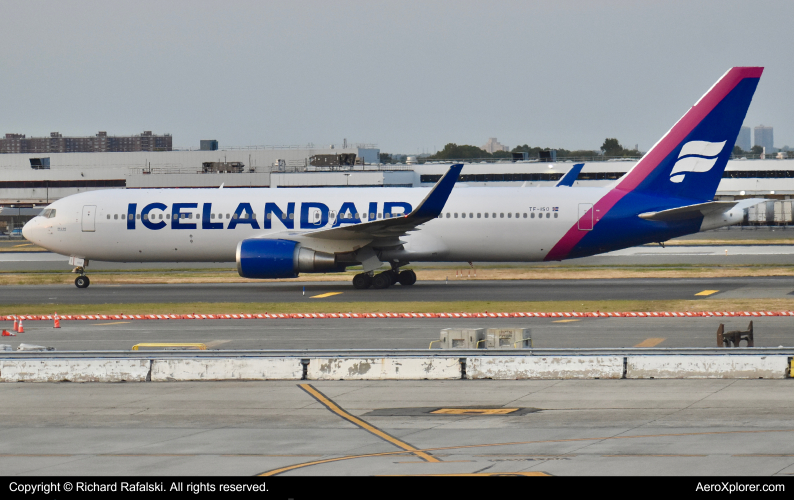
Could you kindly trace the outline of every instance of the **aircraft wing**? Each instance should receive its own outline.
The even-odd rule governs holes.
[[[439,216],[463,168],[463,164],[454,164],[446,172],[417,207],[407,215],[326,229],[310,232],[306,236],[319,239],[344,240],[356,240],[382,238],[399,237],[414,229],[420,225]]]
[[[682,220],[726,212],[732,209],[738,209],[742,210],[766,201],[765,199],[746,199],[737,201],[715,201],[691,205],[655,212],[650,212],[639,214],[639,217],[647,220],[658,221],[671,221]]]
[[[584,162],[579,164],[574,164],[571,168],[558,182],[554,187],[559,187],[564,186],[571,187],[576,180],[584,165]]]

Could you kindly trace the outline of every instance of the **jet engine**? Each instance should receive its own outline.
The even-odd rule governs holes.
[[[337,264],[335,255],[302,247],[299,243],[287,240],[257,239],[247,239],[240,242],[237,247],[236,254],[237,271],[241,277],[256,279],[267,279],[296,278],[300,272],[306,273],[319,272],[340,272],[345,270],[345,266]]]

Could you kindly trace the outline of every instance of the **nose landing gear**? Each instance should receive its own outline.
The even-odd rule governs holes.
[[[79,272],[81,274],[75,278],[75,286],[78,288],[86,288],[90,285],[90,281],[88,277],[84,273],[84,267],[79,267],[75,269],[75,272]]]

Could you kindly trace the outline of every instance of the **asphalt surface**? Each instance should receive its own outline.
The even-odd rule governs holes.
[[[3,286],[0,290],[0,304],[88,304],[230,302],[252,303],[275,302],[304,302],[308,303],[333,302],[476,301],[563,301],[590,300],[658,300],[720,298],[791,298],[794,291],[794,277],[762,277],[758,278],[630,279],[526,280],[479,280],[419,281],[411,287],[396,285],[384,290],[356,290],[351,284],[343,282],[270,282],[195,284],[92,285],[85,289],[78,289],[72,285],[33,285]],[[709,295],[695,295],[710,290]]]
[[[794,473],[792,452],[794,394],[789,380],[557,380],[525,381],[318,382],[302,389],[296,382],[230,382],[90,384],[0,384],[0,467],[5,475],[113,475],[127,477],[161,475],[252,475],[270,472],[285,475],[503,474],[602,475],[710,475],[716,476],[787,475]],[[433,408],[457,411],[474,405],[493,409],[528,408],[539,410],[502,415],[432,414],[421,411]],[[311,391],[331,400],[340,410],[365,421],[392,439],[380,438],[321,405]],[[422,451],[410,454],[396,441]]]
[[[137,343],[204,343],[212,349],[428,349],[431,341],[438,340],[442,328],[526,328],[530,330],[534,346],[540,348],[632,347],[641,344],[646,347],[717,347],[716,334],[719,324],[725,324],[725,331],[746,330],[750,320],[742,318],[593,318],[571,319],[538,318],[476,319],[418,319],[395,319],[179,320],[93,321],[61,321],[61,329],[54,329],[51,321],[28,321],[24,323],[25,332],[15,337],[0,337],[0,343],[15,349],[22,343],[55,347],[58,351],[79,350],[129,350]],[[794,346],[794,319],[787,317],[753,317],[755,345],[759,347]],[[2,321],[0,328],[10,329],[11,322]]]

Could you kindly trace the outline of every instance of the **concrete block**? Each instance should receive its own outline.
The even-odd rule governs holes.
[[[460,379],[461,373],[459,358],[455,357],[443,358],[426,357],[426,358],[312,358],[308,366],[307,379],[312,380],[434,380]]]
[[[70,359],[54,358],[52,359],[18,359],[0,360],[0,381],[7,382],[59,382],[63,381],[76,382],[142,382],[146,381],[151,362],[147,359],[105,359],[101,358],[87,359]]]
[[[779,379],[785,378],[789,368],[787,356],[752,356],[748,355],[734,356],[669,356],[628,356],[626,377],[635,379],[662,378],[774,378]]]
[[[466,372],[468,379],[501,379],[505,380],[528,379],[621,379],[623,371],[623,356],[562,356],[546,357],[538,356],[506,357],[472,357],[467,359]]]
[[[152,363],[151,381],[187,381],[210,380],[298,380],[302,378],[303,368],[299,358],[188,358],[184,359],[155,359]]]

